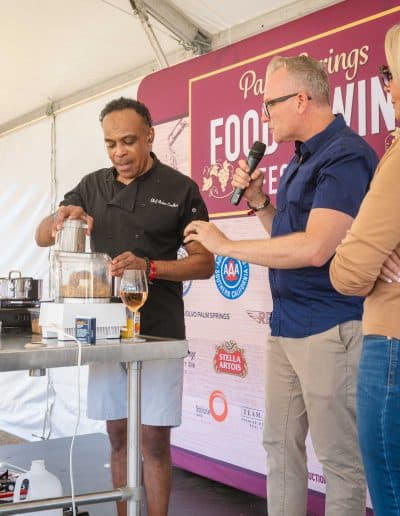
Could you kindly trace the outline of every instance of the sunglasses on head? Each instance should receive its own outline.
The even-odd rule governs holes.
[[[382,82],[385,87],[388,87],[393,78],[392,74],[388,66],[387,65],[383,65],[379,67],[380,74]]]

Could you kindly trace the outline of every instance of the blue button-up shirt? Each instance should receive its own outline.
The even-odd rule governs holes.
[[[272,237],[287,235],[292,233],[305,231],[310,211],[315,208],[323,208],[341,211],[355,218],[367,190],[378,160],[375,152],[364,140],[346,125],[342,115],[337,115],[334,121],[324,130],[303,143],[296,141],[296,153],[281,178],[277,195],[277,208],[272,227]],[[269,273],[273,302],[273,312],[271,318],[271,334],[277,336],[300,338],[322,332],[336,325],[349,320],[360,320],[362,315],[363,298],[344,296],[334,291],[329,278],[329,261],[321,267],[307,267],[295,269],[270,269]]]

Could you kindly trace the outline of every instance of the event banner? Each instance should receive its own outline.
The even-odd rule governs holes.
[[[379,65],[385,62],[382,42],[387,28],[388,17],[371,16],[304,39],[288,43],[258,56],[192,78],[189,82],[190,154],[190,174],[198,183],[207,197],[210,212],[215,216],[234,215],[229,199],[232,193],[231,178],[238,161],[247,155],[254,141],[263,141],[267,146],[261,168],[265,173],[266,190],[274,198],[279,180],[293,154],[293,144],[278,145],[273,139],[268,124],[261,121],[261,107],[264,89],[266,66],[274,55],[292,56],[297,54],[308,55],[324,62],[330,77],[331,93],[331,103],[334,113],[342,113],[347,123],[382,154],[383,148],[382,134],[394,128],[394,113],[390,98],[386,95],[379,77]],[[390,19],[396,22],[396,15],[391,15]]]
[[[397,2],[385,0],[370,2],[346,0],[336,5],[216,51],[155,73],[145,78],[139,86],[138,97],[150,107],[156,127],[156,141],[154,149],[160,159],[192,177],[197,182],[215,224],[232,239],[259,239],[267,237],[256,217],[247,217],[244,200],[236,208],[228,201],[232,193],[231,178],[239,160],[246,158],[254,141],[263,141],[267,148],[259,166],[265,173],[265,189],[274,200],[280,178],[293,155],[293,143],[276,144],[268,124],[261,119],[266,67],[274,56],[307,54],[324,62],[330,78],[332,110],[336,113],[342,113],[348,125],[361,135],[382,155],[394,125],[394,116],[390,98],[384,90],[379,78],[379,66],[385,63],[384,36],[388,28],[398,22],[400,7]],[[178,463],[200,473],[261,495],[265,494],[266,461],[262,441],[264,414],[264,349],[269,330],[268,320],[272,305],[267,269],[227,257],[216,256],[214,277],[206,281],[185,282],[184,289],[186,325],[190,351],[186,359],[182,426],[174,430],[173,443],[180,454]],[[307,445],[310,489],[323,493],[326,487],[323,472],[308,438]],[[182,450],[190,456],[190,461],[185,462]]]
[[[266,190],[274,197],[280,177],[293,153],[293,144],[276,144],[267,123],[261,121],[261,106],[263,98],[266,66],[274,56],[307,54],[324,62],[330,77],[332,109],[334,113],[342,113],[347,123],[373,146],[380,156],[383,152],[387,133],[394,128],[394,115],[390,98],[384,91],[379,78],[379,66],[385,62],[383,43],[387,28],[397,22],[399,9],[397,2],[379,1],[364,3],[349,0],[338,5],[223,49],[156,73],[144,79],[139,88],[139,98],[149,105],[156,121],[182,120],[188,116],[190,147],[188,171],[201,187],[212,217],[230,216],[243,213],[243,205],[234,208],[228,201],[232,192],[230,180],[239,160],[246,157],[254,141],[262,140],[267,146],[260,168],[265,171]]]

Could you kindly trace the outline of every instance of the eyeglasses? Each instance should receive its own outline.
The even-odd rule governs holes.
[[[393,78],[393,76],[388,66],[387,65],[383,65],[379,67],[379,69],[380,73],[382,82],[385,87],[388,87]]]
[[[267,118],[271,118],[270,116],[269,107],[281,102],[283,102],[289,99],[298,95],[300,93],[296,92],[298,93],[295,93],[272,99],[268,101],[263,101],[262,106],[262,111],[263,115]],[[313,98],[309,96],[308,96],[307,97],[309,101]]]

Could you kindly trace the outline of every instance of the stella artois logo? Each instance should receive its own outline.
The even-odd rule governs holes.
[[[244,356],[244,350],[239,348],[235,341],[229,340],[231,341],[225,341],[223,344],[216,346],[216,352],[214,358],[214,368],[217,373],[221,373],[230,374],[244,378],[247,375],[248,369],[246,360]]]

